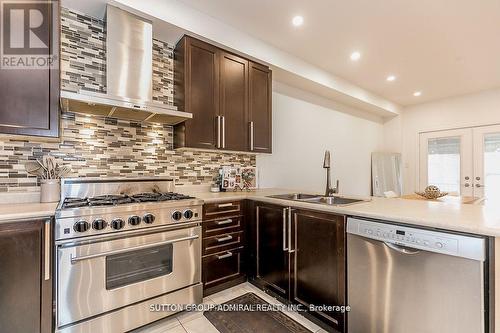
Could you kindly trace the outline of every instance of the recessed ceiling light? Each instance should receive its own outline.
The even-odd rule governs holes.
[[[302,25],[304,21],[303,17],[301,16],[294,16],[292,20],[292,24],[297,27]]]
[[[388,75],[390,76],[387,76],[386,80],[390,82],[394,81],[396,80],[396,76],[392,75]]]
[[[361,56],[360,52],[356,51],[354,52],[350,55],[350,59],[353,61],[358,61],[361,57]]]
[[[419,91],[417,91],[413,93],[413,96],[417,97],[421,96],[422,93]]]

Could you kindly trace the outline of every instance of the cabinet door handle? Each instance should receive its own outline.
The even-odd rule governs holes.
[[[50,230],[50,223],[51,223],[50,219],[45,221],[45,226],[44,224],[45,230],[45,237],[44,252],[45,256],[44,261],[44,278],[45,280],[49,280],[51,275],[50,272],[50,253],[51,248],[50,243],[51,243]]]
[[[250,123],[250,150],[253,151],[254,151],[254,123],[252,120]]]
[[[289,248],[288,252],[290,253],[294,253],[295,251],[296,250],[292,249],[292,208],[289,208],[288,211],[288,248]]]
[[[232,240],[234,238],[231,235],[227,235],[227,236],[219,238],[215,238],[218,243]]]
[[[222,120],[222,147],[224,150],[225,146],[225,116],[221,116]]]
[[[232,257],[233,255],[233,253],[228,251],[226,254],[222,255],[216,255],[217,259],[219,260]]]
[[[216,116],[217,128],[217,148],[221,148],[221,121],[220,116]]]
[[[231,219],[226,219],[228,220],[216,221],[215,224],[218,225],[223,225],[232,223],[234,221]]]
[[[290,249],[286,246],[287,240],[287,229],[286,231],[287,225],[287,212],[288,208],[284,208],[283,211],[283,251],[287,251]]]

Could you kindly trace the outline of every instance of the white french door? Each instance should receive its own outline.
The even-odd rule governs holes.
[[[457,129],[444,131],[424,133],[420,133],[420,191],[429,185],[436,185],[443,191],[448,192],[454,195],[473,196],[473,189],[471,180],[473,176],[472,137],[472,133],[470,129]]]
[[[436,185],[442,190],[451,194],[481,198],[500,198],[500,125],[487,126],[443,131],[420,133],[419,189],[423,190],[427,185]]]
[[[473,131],[474,135],[473,144],[474,142],[474,152],[477,157],[474,158],[474,196],[478,197],[495,198],[500,199],[500,125],[475,128]]]

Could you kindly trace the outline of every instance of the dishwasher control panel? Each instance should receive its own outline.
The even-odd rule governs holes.
[[[456,256],[464,256],[478,260],[484,260],[485,254],[485,246],[483,238],[467,236],[409,227],[375,221],[353,218],[348,218],[347,229],[347,233],[354,234],[376,240],[401,246]]]
[[[438,250],[443,250],[439,252],[456,253],[458,249],[458,240],[428,234],[419,230],[415,231],[393,225],[385,224],[381,226],[375,226],[368,223],[364,223],[360,225],[360,230],[368,236],[374,236],[378,239],[391,242],[400,245],[414,247],[416,244],[420,248],[432,248]]]

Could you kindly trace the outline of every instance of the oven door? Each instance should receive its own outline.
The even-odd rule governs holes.
[[[60,327],[109,311],[201,282],[201,227],[195,227],[131,236],[124,238],[82,243],[74,243],[58,246],[57,253],[57,323]]]

